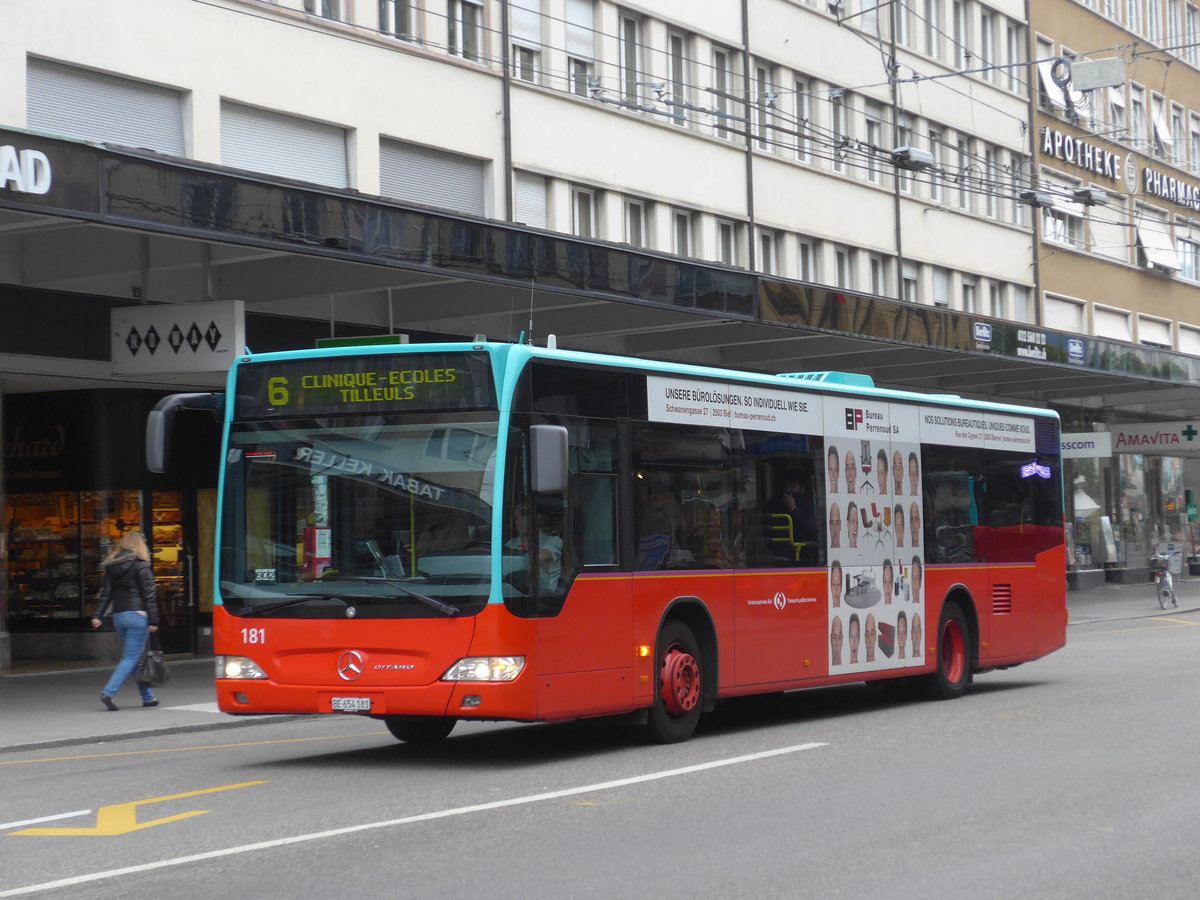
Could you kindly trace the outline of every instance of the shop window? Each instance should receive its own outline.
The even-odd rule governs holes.
[[[11,624],[15,627],[49,620],[86,618],[93,612],[101,584],[100,564],[127,531],[141,528],[142,517],[141,494],[137,491],[108,491],[86,492],[63,491],[10,494],[7,509],[9,553],[8,568]]]

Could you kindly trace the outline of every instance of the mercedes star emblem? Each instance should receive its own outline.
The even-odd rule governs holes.
[[[364,660],[362,654],[357,651],[346,651],[340,655],[337,664],[337,671],[342,680],[351,681],[357,679],[364,671]]]

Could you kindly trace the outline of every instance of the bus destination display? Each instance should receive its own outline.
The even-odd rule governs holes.
[[[406,411],[410,412],[467,410],[496,407],[490,368],[485,354],[452,354],[398,354],[332,357],[246,365],[238,371],[238,418],[270,418],[303,415],[355,414]]]

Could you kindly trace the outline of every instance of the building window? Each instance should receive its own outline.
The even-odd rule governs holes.
[[[520,45],[513,45],[513,78],[532,83],[537,81],[537,69],[538,53],[530,48]]]
[[[984,189],[986,213],[987,217],[995,219],[999,214],[1000,166],[998,160],[999,149],[988,144],[985,148],[985,174]]]
[[[694,252],[694,218],[692,213],[676,210],[673,215],[673,228],[674,252],[681,256],[692,256]]]
[[[305,0],[304,8],[307,13],[329,19],[341,21],[343,12],[341,0]]]
[[[1194,281],[1200,281],[1200,244],[1188,239],[1178,239],[1177,246],[1180,267],[1178,275],[1182,278]]]
[[[586,238],[594,238],[598,236],[597,210],[597,202],[596,193],[590,189],[578,188],[572,188],[571,192],[572,214],[572,230],[575,235]]]
[[[810,161],[811,147],[812,107],[812,101],[809,81],[802,79],[797,79],[794,86],[795,90],[795,109],[797,138],[796,153],[797,159],[806,162]]]
[[[848,290],[852,290],[854,286],[855,251],[851,248],[840,246],[835,248],[835,286]]]
[[[910,303],[914,303],[918,302],[919,293],[918,289],[919,283],[919,267],[914,263],[906,262],[903,264],[901,288],[901,299]]]
[[[510,0],[510,24],[512,72],[514,78],[528,82],[536,82],[541,67],[542,27],[541,0]]]
[[[935,306],[948,307],[950,302],[950,271],[940,267],[934,267],[932,275],[932,301]]]
[[[633,247],[645,247],[647,231],[646,223],[647,219],[646,204],[641,201],[626,199],[624,203],[624,241]]]
[[[779,237],[776,232],[763,230],[759,235],[759,252],[758,267],[761,272],[770,275],[775,275],[779,273]]]
[[[736,223],[725,221],[718,221],[718,257],[721,262],[731,266],[740,265],[739,258],[739,249],[741,234],[741,227]]]
[[[732,52],[722,48],[714,48],[713,57],[712,90],[715,110],[714,119],[714,130],[717,136],[730,139],[734,134],[729,125],[731,114],[735,81],[732,69]]]
[[[1173,148],[1173,139],[1164,97],[1153,95],[1151,99],[1153,114],[1151,134],[1151,145],[1153,155],[1160,158],[1169,158]]]
[[[755,68],[755,90],[754,121],[755,133],[759,149],[766,150],[771,149],[771,141],[769,137],[769,121],[776,97],[770,78],[770,69],[761,65]]]
[[[930,199],[936,203],[940,203],[943,199],[944,192],[942,179],[944,174],[944,167],[945,151],[942,134],[939,130],[931,129],[928,134],[929,148],[934,160],[934,166],[928,173],[930,193]]]
[[[941,22],[942,0],[924,0],[924,27],[925,37],[924,50],[929,57],[939,58],[941,53]]]
[[[1128,20],[1128,27],[1130,31],[1140,34],[1142,33],[1142,19],[1141,8],[1142,0],[1127,0]]]
[[[594,76],[595,39],[594,24],[594,8],[592,0],[567,0],[565,9],[566,19],[566,48],[568,56],[568,74],[571,91],[578,96],[585,97],[589,96],[590,81]]]
[[[831,120],[834,142],[833,171],[843,174],[846,170],[846,158],[851,139],[850,137],[846,98],[843,89],[833,89],[831,93]]]
[[[914,134],[911,119],[908,113],[901,112],[897,114],[897,136],[898,146],[914,146]],[[897,168],[897,180],[899,188],[902,192],[908,193],[912,191],[913,180],[906,169]]]
[[[379,0],[379,26],[381,32],[398,38],[411,39],[416,38],[413,4],[413,0]]]
[[[482,33],[483,11],[482,5],[471,0],[448,0],[448,47],[451,54],[477,62],[482,59]]]
[[[1017,321],[1028,323],[1034,321],[1035,317],[1030,301],[1032,294],[1027,286],[1015,285],[1012,287],[1013,313],[1013,318]]]
[[[977,307],[976,282],[973,276],[963,275],[961,282],[962,311],[969,313],[977,313]]]
[[[640,98],[639,85],[641,66],[641,24],[638,19],[628,16],[621,16],[619,22],[621,84],[624,98],[628,103],[638,103]]]
[[[1023,74],[1026,70],[1026,32],[1025,27],[1018,23],[1009,20],[1006,26],[1007,36],[1008,88],[1014,92],[1024,93],[1025,85]]]
[[[980,6],[980,53],[979,66],[990,67],[996,63],[996,15],[986,7]],[[982,75],[983,79],[989,82],[996,82],[996,70],[992,68],[984,68]]]
[[[1200,64],[1200,13],[1196,5],[1188,4],[1185,11],[1185,26],[1186,30],[1185,43],[1185,57],[1188,63],[1194,66]]]
[[[956,68],[963,69],[968,67],[971,59],[970,32],[968,19],[967,0],[953,0],[952,13],[952,38],[954,45],[954,63]]]
[[[867,146],[867,181],[877,185],[881,180],[883,133],[882,109],[876,104],[868,101],[865,105],[864,112],[864,136]]]
[[[878,296],[887,296],[889,292],[888,280],[888,261],[883,257],[877,254],[870,254],[868,260],[870,283],[870,292]]]
[[[1145,101],[1145,90],[1140,86],[1130,84],[1130,100],[1129,142],[1135,149],[1144,147],[1147,135],[1147,121]]]
[[[969,138],[960,138],[958,142],[959,188],[957,194],[958,207],[970,211],[972,207],[972,197],[971,172],[976,170],[971,149],[971,142]]]
[[[798,245],[798,276],[801,280],[811,282],[819,282],[819,271],[817,247],[814,241],[805,238],[801,238]]]
[[[1083,236],[1082,219],[1071,210],[1060,207],[1044,207],[1042,210],[1043,236],[1046,241],[1083,249]]]
[[[688,121],[684,104],[689,104],[687,40],[683,35],[673,33],[668,35],[668,63],[671,93],[670,98],[675,105],[671,107],[672,122],[685,127]]]

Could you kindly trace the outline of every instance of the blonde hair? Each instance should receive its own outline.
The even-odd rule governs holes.
[[[140,531],[129,531],[122,538],[118,545],[112,549],[106,558],[105,562],[109,561],[122,551],[131,551],[140,559],[145,562],[150,562],[150,554],[144,537]]]

